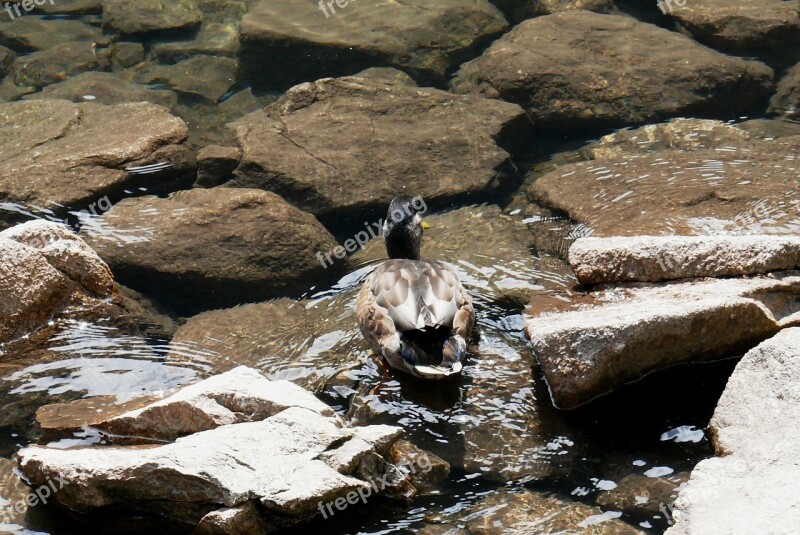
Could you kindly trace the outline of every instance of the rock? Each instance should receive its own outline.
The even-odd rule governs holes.
[[[526,333],[531,341],[534,353],[544,372],[554,403],[561,408],[573,408],[640,378],[651,372],[679,363],[707,361],[732,355],[737,351],[761,341],[799,320],[797,293],[800,289],[800,278],[795,271],[748,279],[729,279],[663,284],[652,287],[608,290],[588,296],[597,306],[583,306],[572,310],[526,318]]]
[[[615,488],[599,495],[595,502],[606,510],[621,511],[628,515],[639,518],[646,518],[662,514],[667,507],[671,507],[677,496],[679,490],[689,478],[689,474],[684,471],[668,478],[662,477],[649,477],[638,474],[631,474],[622,479]]]
[[[238,64],[236,60],[229,58],[199,55],[172,65],[157,65],[141,70],[136,76],[137,81],[146,84],[165,84],[178,92],[202,97],[212,102],[216,102],[231,89],[235,82],[235,77]]]
[[[89,400],[78,401],[78,411],[73,410],[75,403],[41,407],[37,412],[37,420],[44,431],[75,431],[89,425],[111,435],[106,439],[110,443],[117,442],[115,437],[126,438],[125,444],[131,443],[130,437],[142,442],[173,441],[180,437],[230,424],[263,420],[291,407],[302,407],[326,416],[333,416],[333,411],[307,391],[289,381],[270,381],[254,369],[242,366],[183,388],[174,394],[158,401],[136,400],[138,407],[115,414],[92,414],[81,407]],[[87,414],[91,418],[81,421],[80,414]]]
[[[800,373],[800,328],[785,329],[747,353],[739,363],[730,378],[709,426],[717,457],[701,461],[692,472],[690,482],[680,493],[672,514],[676,524],[667,531],[667,535],[683,535],[696,533],[792,533],[800,523],[800,511],[793,496],[785,491],[798,477],[797,457],[800,452],[796,438],[796,430],[800,424],[800,392],[797,387]]]
[[[216,509],[203,517],[192,535],[262,535],[269,532],[266,524],[253,499],[237,507]]]
[[[225,146],[232,146],[237,145],[234,134],[225,125],[248,114],[262,109],[267,104],[274,102],[275,98],[270,95],[264,95],[257,98],[253,95],[251,90],[247,88],[238,92],[224,96],[219,103],[214,103],[201,99],[196,99],[189,105],[179,105],[173,108],[173,112],[185,120],[190,128],[190,140],[196,147],[203,147],[211,144]]]
[[[408,472],[412,484],[419,490],[427,489],[448,478],[450,473],[450,464],[432,453],[421,449],[406,440],[397,440],[393,445],[390,452],[391,462],[396,466],[400,465],[404,466],[404,471]]]
[[[24,95],[33,93],[37,91],[35,87],[27,86],[21,87],[16,85],[13,80],[13,76],[8,76],[3,79],[0,79],[0,103],[12,102],[17,100]]]
[[[213,187],[221,184],[225,182],[231,177],[234,170],[238,165],[241,158],[242,151],[236,147],[223,147],[215,145],[209,145],[200,150],[197,155],[198,167],[198,176],[196,185],[203,187]]]
[[[258,0],[242,19],[240,57],[245,78],[252,83],[285,87],[323,77],[350,75],[369,67],[380,66],[403,69],[419,82],[425,84],[442,84],[451,69],[475,55],[486,42],[506,30],[509,25],[498,10],[485,0],[476,0],[466,3],[455,0],[443,0],[434,4],[420,0],[398,3],[385,0],[361,0],[357,2],[325,3],[324,10],[315,2],[275,2],[271,0]],[[305,59],[302,63],[294,60],[300,53]]]
[[[4,261],[0,268],[0,344],[32,331],[71,306],[82,304],[87,306],[107,298],[113,298],[117,293],[112,275],[107,265],[81,240],[62,225],[36,220],[0,232],[0,248]]]
[[[760,139],[771,140],[787,137],[796,136],[800,136],[800,123],[792,122],[788,120],[776,119],[754,119],[737,124],[737,127],[747,132],[753,137]]]
[[[171,64],[200,55],[235,57],[239,48],[239,27],[237,22],[204,22],[197,34],[189,41],[170,41],[154,43],[151,49],[152,53],[159,62]]]
[[[667,150],[646,154],[630,154],[562,166],[539,177],[528,191],[529,199],[567,214],[572,219],[586,226],[593,236],[748,234],[797,234],[800,230],[800,206],[793,163],[800,144],[800,137],[794,136],[771,141],[749,140],[737,145],[691,151]]]
[[[697,39],[707,45],[729,53],[746,56],[759,56],[769,63],[777,65],[793,64],[800,60],[800,0],[741,0],[733,4],[724,0],[701,0],[679,3],[674,0],[665,1],[665,5],[669,7],[666,14],[673,18]]]
[[[0,23],[0,43],[19,52],[43,51],[66,43],[79,42],[97,43],[99,45],[107,45],[109,41],[100,30],[76,20],[45,19],[33,16],[21,16],[8,23]]]
[[[527,124],[523,111],[515,105],[467,96],[457,96],[434,89],[419,89],[382,81],[354,78],[326,79],[293,87],[276,102],[231,124],[243,152],[242,160],[235,173],[236,181],[244,187],[258,187],[276,192],[297,206],[327,220],[355,217],[360,224],[364,217],[384,212],[393,196],[407,191],[424,197],[427,203],[440,204],[459,196],[491,191],[506,183],[515,171],[508,151],[515,151],[507,142],[511,136],[524,140]]]
[[[701,236],[697,237],[675,236],[648,236],[605,238],[578,238],[569,249],[569,261],[581,284],[595,284],[607,282],[627,282],[631,281],[654,282],[678,279],[708,277],[737,277],[800,268],[800,236],[749,235],[745,236]]]
[[[0,495],[3,498],[2,503],[6,504],[0,510],[0,525],[8,526],[15,524],[21,527],[25,522],[25,518],[28,506],[25,500],[30,492],[30,490],[14,471],[15,467],[15,463],[8,459],[0,458]]]
[[[36,11],[52,15],[69,15],[74,16],[92,14],[100,14],[102,11],[102,0],[50,0],[44,1],[40,0],[41,5],[36,5]]]
[[[17,55],[11,50],[0,45],[0,79],[2,79],[10,69]]]
[[[595,14],[585,11],[569,11],[524,21],[498,40],[480,57],[464,64],[451,82],[452,91],[462,94],[476,94],[517,103],[524,107],[536,127],[546,129],[598,128],[646,123],[668,117],[694,114],[702,108],[704,115],[731,115],[745,110],[768,94],[772,86],[773,71],[761,63],[732,58],[698,45],[684,36],[624,16]]]
[[[148,103],[134,103],[106,106],[90,103],[76,104],[61,100],[37,100],[0,105],[0,146],[5,147],[0,156],[0,200],[6,203],[20,203],[27,211],[63,214],[67,208],[78,209],[101,197],[118,195],[125,189],[155,192],[193,182],[196,175],[194,153],[185,146],[187,128],[184,122],[173,116],[164,108]],[[126,169],[162,162],[172,164],[166,171],[149,174],[131,174]],[[12,220],[20,215],[15,212],[0,212],[5,217]]]
[[[167,198],[147,197],[125,199],[81,230],[85,238],[109,264],[120,279],[160,288],[159,295],[178,304],[185,299],[197,306],[196,293],[218,292],[221,302],[231,304],[256,300],[282,293],[306,291],[324,273],[316,255],[335,246],[335,240],[314,217],[295,208],[273,193],[248,189],[217,188],[180,191]],[[144,231],[146,239],[135,239]],[[170,288],[169,296],[163,288]]]
[[[70,42],[57,45],[49,49],[18,58],[14,65],[14,80],[17,85],[25,85],[40,87],[64,81],[68,78],[87,71],[106,70],[110,68],[110,51],[106,49],[97,49],[93,43],[85,42]]]
[[[579,533],[583,535],[639,535],[643,533],[617,519],[622,513],[604,513],[598,508],[560,498],[554,495],[527,491],[518,492],[502,491],[490,495],[462,513],[467,532],[471,535],[492,535],[498,533]]]
[[[181,0],[165,3],[158,0],[143,0],[132,3],[125,0],[102,0],[103,6],[103,25],[105,29],[125,34],[136,34],[174,30],[188,29],[199,25],[204,15],[199,9],[195,0]]]
[[[124,68],[129,68],[145,60],[145,50],[142,44],[130,42],[116,42],[112,47],[112,57],[115,63]]]
[[[492,0],[494,4],[500,9],[509,21],[516,24],[526,19],[571,10],[583,10],[601,13],[608,13],[616,11],[613,0]]]
[[[386,67],[373,67],[364,70],[354,75],[355,78],[361,78],[381,80],[392,82],[413,87],[417,86],[416,82],[406,73],[397,69]]]
[[[791,119],[795,119],[800,112],[800,62],[786,72],[777,85],[777,90],[770,102],[769,113],[784,115]]]
[[[112,73],[100,72],[86,72],[70,78],[63,82],[50,85],[39,92],[25,97],[26,100],[47,99],[63,99],[78,103],[83,102],[91,102],[109,105],[131,102],[150,102],[167,107],[174,105],[178,99],[173,92],[164,90],[151,90],[144,86],[127,81]]]

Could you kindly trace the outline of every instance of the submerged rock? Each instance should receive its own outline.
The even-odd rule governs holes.
[[[621,511],[628,515],[639,518],[647,518],[656,515],[662,515],[674,502],[680,490],[689,478],[689,474],[684,471],[668,478],[662,477],[649,477],[638,474],[631,474],[622,479],[614,489],[602,493],[597,499],[597,504],[607,510]]]
[[[251,82],[283,87],[327,76],[351,75],[368,67],[379,66],[397,67],[410,73],[416,80],[425,84],[442,83],[450,69],[473,56],[487,40],[505,31],[508,25],[501,13],[486,0],[441,0],[433,4],[422,0],[412,0],[400,3],[386,0],[359,0],[355,2],[275,2],[271,0],[259,0],[248,11],[241,23],[241,49],[239,55],[245,75]],[[295,61],[302,54],[304,62]]]
[[[571,10],[583,10],[601,13],[609,13],[616,10],[614,0],[491,0],[496,5],[512,23],[518,23],[526,19]]]
[[[525,330],[548,383],[554,403],[561,408],[573,408],[655,371],[679,363],[707,361],[732,355],[775,334],[782,328],[800,321],[800,276],[795,272],[781,272],[768,277],[673,283],[651,287],[607,290],[588,296],[598,306],[582,306],[570,311],[527,317]]]
[[[62,100],[35,100],[0,105],[0,144],[5,148],[0,154],[0,200],[6,203],[16,203],[33,212],[65,214],[66,208],[81,209],[100,197],[120,195],[124,189],[157,191],[193,182],[195,174],[195,155],[185,144],[187,133],[186,124],[163,108],[149,103],[134,103],[106,106],[89,103],[76,104]],[[172,164],[167,170],[150,174],[130,174],[126,169],[138,166],[164,162]],[[20,217],[16,212],[0,211],[0,219],[14,220]]]
[[[143,101],[150,102],[168,107],[176,103],[177,97],[173,92],[164,90],[151,90],[144,86],[130,82],[112,73],[100,72],[86,72],[70,78],[63,82],[50,85],[39,92],[25,97],[26,100],[52,99],[63,99],[78,103],[89,101],[95,103],[109,105]]]
[[[214,145],[210,145],[201,149],[197,154],[198,168],[198,173],[196,186],[205,187],[213,187],[222,184],[232,177],[232,173],[239,163],[241,158],[242,153],[240,149],[236,147],[225,147]]]
[[[191,41],[169,41],[154,43],[150,51],[159,62],[170,64],[200,55],[219,56],[232,58],[237,54],[239,47],[239,27],[238,20],[227,22],[204,22],[200,29]]]
[[[100,447],[65,449],[31,446],[22,449],[16,458],[20,470],[33,487],[58,480],[60,487],[52,499],[76,513],[91,513],[114,507],[118,514],[163,518],[164,525],[188,527],[204,522],[206,529],[236,521],[259,524],[248,509],[255,505],[265,525],[272,529],[294,523],[317,513],[326,503],[345,498],[351,504],[386,490],[369,478],[360,477],[380,460],[388,471],[394,469],[383,458],[403,431],[390,425],[347,428],[331,409],[308,392],[287,382],[272,384],[254,371],[243,367],[221,376],[198,383],[146,408],[109,421],[108,425],[150,436],[176,436],[199,429],[205,429],[162,446]],[[163,425],[174,432],[163,434]]]
[[[597,14],[584,11],[570,11],[524,21],[498,40],[480,57],[463,65],[450,85],[456,93],[481,95],[517,103],[524,107],[537,128],[560,129],[624,126],[703,111],[704,115],[730,115],[746,109],[766,95],[772,87],[773,71],[761,63],[732,58],[706,48],[679,34],[623,16]]]
[[[21,52],[43,51],[70,42],[82,42],[106,44],[110,41],[104,36],[100,30],[82,22],[75,20],[47,19],[34,16],[21,16],[8,23],[0,22],[0,43]]]
[[[800,454],[800,444],[797,440],[797,430],[800,425],[800,391],[797,387],[800,374],[800,327],[784,330],[747,353],[739,363],[730,378],[709,425],[713,444],[718,455],[722,456],[701,461],[693,470],[688,484],[680,493],[672,513],[676,524],[667,531],[667,535],[687,535],[697,533],[792,533],[800,524],[800,513],[795,495],[788,491],[800,475],[796,460]]]
[[[745,236],[702,236],[698,237],[676,236],[650,236],[595,238],[578,238],[569,249],[569,261],[579,281],[584,284],[637,281],[650,282],[688,278],[744,276],[800,268],[800,236],[749,235]]]
[[[156,65],[140,70],[136,76],[137,81],[144,84],[166,84],[176,92],[202,97],[211,102],[216,102],[231,89],[235,82],[235,78],[238,62],[231,58],[198,55],[171,65]]]
[[[36,87],[41,87],[64,81],[68,78],[87,71],[108,70],[111,66],[109,49],[96,47],[94,43],[86,42],[67,42],[55,46],[46,50],[19,57],[14,64],[14,80],[17,85],[24,85]]]
[[[777,90],[770,102],[769,112],[775,114],[784,115],[791,119],[797,119],[800,115],[800,62],[786,72],[777,85]]]
[[[140,0],[136,2],[130,2],[126,0],[102,0],[103,6],[103,25],[106,29],[125,34],[137,34],[151,32],[186,29],[196,26],[202,21],[203,14],[199,9],[195,0],[180,0],[169,2],[163,2],[159,0]]]
[[[0,46],[0,81],[5,76],[14,62],[16,55],[13,51],[5,47]]]
[[[725,0],[695,0],[680,2],[673,0],[664,0],[664,6],[668,7],[666,14],[676,20],[698,40],[708,45],[730,53],[746,56],[759,56],[769,63],[780,65],[792,64],[800,60],[800,0],[739,0],[732,2]]]
[[[80,239],[63,225],[38,220],[22,224],[0,232],[0,257],[4,258],[0,266],[0,344],[33,331],[53,317],[66,311],[70,306],[99,304],[101,300],[115,297],[117,293],[111,272],[106,264]]]
[[[515,105],[468,96],[458,96],[442,91],[362,78],[323,79],[293,87],[276,102],[231,124],[243,151],[242,160],[235,173],[236,181],[244,187],[255,187],[275,191],[297,206],[325,219],[358,215],[359,219],[384,211],[390,200],[403,189],[423,197],[428,203],[442,203],[463,195],[494,190],[510,181],[516,172],[510,154],[515,146],[508,141],[513,135],[521,143],[527,131],[527,120],[522,109]]]
[[[316,256],[319,251],[328,251],[336,245],[335,240],[313,216],[295,208],[273,193],[249,189],[215,188],[180,191],[167,198],[147,197],[127,198],[82,228],[82,235],[109,264],[120,279],[133,281],[139,286],[161,284],[160,297],[177,304],[198,307],[197,293],[217,292],[219,303],[234,304],[308,289],[316,279],[322,278],[323,268]]]

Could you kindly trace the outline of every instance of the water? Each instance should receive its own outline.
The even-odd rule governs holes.
[[[94,398],[98,408],[166,392],[242,364],[260,369],[267,377],[292,380],[314,391],[353,424],[391,424],[403,427],[408,440],[450,462],[450,479],[406,505],[377,499],[367,507],[352,507],[328,520],[317,519],[294,533],[441,533],[476,522],[508,521],[506,501],[547,495],[568,504],[597,505],[599,497],[629,476],[662,477],[678,484],[697,462],[713,454],[704,431],[736,359],[709,364],[682,366],[654,374],[577,410],[566,412],[554,409],[546,384],[522,332],[524,310],[531,301],[531,310],[556,308],[579,298],[581,291],[563,257],[570,243],[578,237],[628,228],[633,233],[796,232],[796,190],[755,189],[736,206],[723,206],[729,171],[755,163],[750,150],[733,144],[725,135],[696,133],[688,138],[718,153],[718,158],[674,163],[650,154],[648,142],[634,141],[641,153],[621,155],[614,169],[594,162],[582,146],[608,132],[582,132],[573,137],[545,136],[524,156],[517,177],[495,193],[462,199],[425,216],[434,226],[425,236],[423,256],[453,262],[474,301],[478,321],[461,378],[431,384],[389,370],[372,354],[356,328],[353,312],[358,288],[385,254],[378,239],[336,266],[344,275],[333,283],[310,285],[305,294],[220,312],[213,295],[201,294],[183,310],[158,309],[160,319],[133,332],[109,321],[58,320],[25,338],[0,347],[0,455],[9,460],[18,449],[43,438],[35,423],[36,409],[48,404]],[[274,100],[279,88],[249,88],[237,81],[212,103],[181,91],[169,108],[188,122],[194,147],[230,141],[222,125]],[[565,177],[584,170],[595,175],[599,187],[564,186],[560,194],[578,208],[550,210],[532,201],[529,191],[546,172],[563,168]],[[38,217],[59,221],[65,218],[84,233],[107,233],[94,217],[71,207],[65,210],[3,202],[0,209],[17,220]],[[662,184],[648,182],[627,186],[604,182],[622,169],[646,158],[670,182],[686,172],[698,177],[665,194]],[[52,508],[34,508],[23,521],[25,528],[4,526],[15,533],[84,533],[83,528]],[[664,512],[647,516],[625,513],[594,518],[599,524],[615,518],[647,533],[662,533],[670,524]],[[134,279],[122,281],[134,288],[148,288],[146,299],[166,303],[172,288]],[[97,15],[29,16],[28,21],[84,22],[98,36]],[[21,492],[6,463],[0,471],[0,497],[10,501]],[[778,155],[771,178],[794,180],[794,157]],[[697,198],[714,201],[695,212],[667,213],[665,206],[679,198],[688,206]],[[142,38],[149,51],[185,35],[171,31]],[[141,227],[110,238],[124,243],[149,240],[152,229]],[[353,226],[346,222],[329,228],[339,239],[351,236]],[[74,30],[74,26],[51,25],[54,37]],[[149,195],[147,187],[124,192],[121,197]],[[207,320],[189,317],[185,310],[208,311]],[[77,436],[74,444],[92,444],[96,437]],[[170,85],[153,81],[148,89],[164,89]],[[765,134],[761,143],[782,143]],[[719,195],[703,198],[709,188]]]

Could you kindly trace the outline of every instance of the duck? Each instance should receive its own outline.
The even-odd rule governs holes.
[[[460,281],[457,271],[447,262],[420,258],[423,233],[429,226],[421,217],[422,206],[427,208],[421,198],[404,195],[392,199],[381,229],[388,259],[376,267],[365,281],[357,297],[356,316],[360,331],[375,353],[383,357],[390,367],[420,378],[438,380],[460,374],[466,353],[467,342],[475,323],[475,316],[472,300]]]

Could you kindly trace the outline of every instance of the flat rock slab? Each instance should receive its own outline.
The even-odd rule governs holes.
[[[623,16],[598,14],[585,11],[568,11],[525,21],[498,40],[480,57],[462,65],[450,86],[456,93],[481,95],[517,103],[526,109],[535,126],[550,129],[626,126],[682,115],[691,115],[700,110],[706,115],[728,116],[744,110],[768,94],[772,86],[773,71],[764,64],[730,57],[707,48],[682,35]]]
[[[174,394],[159,400],[133,401],[137,406],[115,414],[92,413],[82,408],[88,400],[83,400],[73,403],[43,406],[37,412],[37,420],[44,431],[74,431],[89,425],[112,435],[106,440],[114,444],[116,436],[125,439],[125,444],[130,444],[132,439],[139,439],[143,442],[171,441],[184,436],[229,424],[263,420],[290,407],[307,408],[325,416],[333,416],[333,410],[306,390],[288,381],[270,381],[254,369],[242,365],[227,372],[207,379],[181,389]]]
[[[22,224],[0,232],[0,257],[4,259],[0,266],[0,343],[6,342],[18,336],[29,333],[72,304],[97,305],[100,300],[114,297],[117,293],[113,277],[107,265],[79,238],[63,225],[38,220]]]
[[[710,46],[733,54],[762,57],[767,62],[777,65],[791,65],[800,60],[800,0],[739,0],[732,2],[725,0],[696,0],[681,2],[674,0],[663,0],[668,15],[676,20],[698,40]]]
[[[643,377],[651,372],[681,363],[707,361],[732,355],[773,335],[783,327],[800,321],[798,294],[800,290],[800,276],[795,272],[781,272],[775,275],[744,279],[731,279],[670,283],[645,288],[613,289],[588,296],[599,306],[581,305],[575,310],[526,318],[526,333],[532,344],[534,353],[544,372],[554,403],[561,408],[573,408]]]
[[[70,77],[87,71],[108,70],[111,65],[109,48],[98,49],[92,42],[77,41],[60,44],[48,49],[17,58],[13,66],[15,83],[20,86],[28,86],[40,88],[48,85],[65,81]]]
[[[255,187],[275,191],[297,206],[318,216],[332,219],[344,216],[357,217],[359,224],[367,216],[384,212],[392,198],[403,192],[413,192],[431,203],[442,203],[458,196],[495,190],[515,174],[506,140],[512,135],[524,140],[527,124],[523,110],[516,105],[470,96],[459,96],[429,88],[416,88],[375,79],[340,78],[320,80],[295,86],[274,103],[231,124],[243,151],[241,163],[235,172],[236,181],[244,187]]]
[[[76,103],[89,102],[111,105],[145,101],[169,107],[177,103],[177,96],[172,91],[164,90],[152,90],[143,85],[137,84],[124,79],[114,74],[105,72],[86,72],[69,78],[66,81],[49,85],[39,92],[23,97],[27,100],[56,99],[68,100]]]
[[[708,277],[737,277],[800,268],[800,236],[747,235],[743,236],[640,236],[634,237],[580,238],[573,243],[569,250],[569,262],[582,284],[595,284],[609,282],[658,282],[667,280]]]
[[[169,293],[176,299],[194,299],[206,292],[218,290],[221,302],[235,303],[273,296],[282,292],[306,291],[324,271],[316,256],[318,251],[327,251],[336,245],[333,237],[314,217],[290,205],[275,194],[259,190],[231,188],[181,190],[167,198],[145,197],[125,199],[81,229],[85,238],[121,279],[136,281],[158,281],[175,289]]]
[[[95,199],[122,194],[123,190],[143,188],[154,191],[193,182],[195,173],[195,153],[185,145],[188,133],[186,124],[166,109],[150,103],[132,103],[108,106],[89,103],[77,104],[62,100],[42,100],[0,104],[0,184],[0,202],[15,203],[33,212],[48,209],[63,214],[67,206],[76,209],[84,208]],[[159,173],[139,175],[126,172],[126,168],[155,163],[169,163],[169,169]],[[17,213],[0,211],[0,220],[19,218]]]
[[[395,67],[406,71],[423,84],[444,83],[448,71],[473,56],[490,39],[506,30],[509,25],[499,10],[485,0],[442,0],[432,4],[423,0],[396,2],[388,0],[363,0],[325,3],[327,15],[316,2],[293,0],[282,2],[259,0],[249,10],[242,20],[240,57],[246,77],[252,82],[284,87],[326,76],[350,75],[368,67],[379,66]],[[304,62],[296,61],[299,55],[303,56]]]
[[[795,496],[786,490],[792,488],[800,475],[800,467],[797,462],[800,451],[797,435],[800,420],[800,328],[785,330],[748,352],[736,367],[720,400],[709,426],[715,450],[722,456],[701,461],[692,471],[689,483],[679,494],[672,514],[676,523],[665,535],[685,535],[701,533],[794,533],[800,525],[800,513]]]
[[[0,22],[0,43],[19,52],[29,52],[49,49],[64,43],[79,41],[102,44],[110,42],[99,29],[75,20],[45,19],[34,16],[21,16],[8,23]]]
[[[540,177],[528,191],[529,200],[566,213],[572,219],[585,225],[594,236],[749,234],[800,234],[800,193],[795,170],[797,153],[800,148],[800,135],[770,141],[753,139],[711,148],[694,150],[674,149],[644,153],[623,151],[616,156],[564,165]]]
[[[131,2],[124,0],[102,0],[103,8],[103,26],[109,30],[124,34],[140,34],[152,32],[187,29],[199,25],[204,17],[195,0],[178,0],[167,2],[163,2],[159,0],[142,0],[135,2]]]

